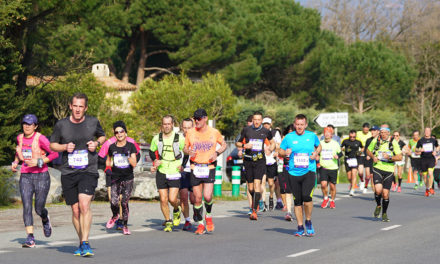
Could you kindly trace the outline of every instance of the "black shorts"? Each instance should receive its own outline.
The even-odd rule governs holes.
[[[190,178],[191,174],[190,172],[184,172],[186,171],[182,172],[181,171],[181,176],[182,176],[180,180],[180,189],[189,189],[187,190],[192,191],[191,182]]]
[[[336,184],[338,172],[338,170],[332,170],[326,169],[322,167],[321,167],[319,171],[320,179],[320,181],[325,181],[330,182],[334,184]]]
[[[382,184],[384,189],[386,189],[390,190],[394,178],[394,174],[393,172],[389,172],[377,169],[378,168],[373,168],[373,181],[375,185],[378,184]]]
[[[358,156],[357,158],[358,162],[358,166],[361,165],[365,165],[366,157],[367,156]]]
[[[433,173],[434,175],[434,179],[437,183],[438,182],[440,181],[440,170],[439,168],[435,168]]]
[[[359,164],[359,159],[360,157],[355,158],[357,159],[357,166],[355,167],[349,167],[347,161],[348,158],[346,158],[344,159],[344,163],[346,171],[347,172],[351,171],[351,169],[358,169],[358,167],[360,163]]]
[[[156,174],[156,183],[157,189],[163,189],[176,188],[180,188],[180,179],[172,180],[170,180],[166,178],[166,174],[160,173],[162,172],[157,171]]]
[[[215,179],[216,168],[215,170],[215,168],[209,170],[209,177],[207,178],[197,178],[193,173],[193,171],[191,172],[190,181],[192,187],[200,185],[202,183],[214,183]]]
[[[427,172],[429,168],[430,169],[433,169],[435,167],[436,163],[435,157],[433,155],[432,157],[422,158],[421,159],[421,171],[423,172]]]
[[[411,166],[414,172],[415,171],[421,171],[421,158],[411,158]]]
[[[279,164],[275,163],[271,165],[266,165],[266,174],[267,178],[269,178],[274,179],[278,174],[278,165]]]
[[[371,171],[373,167],[373,159],[370,158],[370,159],[365,158],[364,167],[366,168],[370,168]]]
[[[264,159],[262,160],[254,161],[250,161],[244,160],[245,174],[247,183],[248,182],[252,182],[255,180],[262,180],[263,177],[266,173],[266,164]]]
[[[292,193],[289,182],[288,178],[290,175],[287,170],[283,169],[283,173],[282,171],[278,176],[279,183],[280,187],[280,193],[283,194],[288,193]]]
[[[76,172],[70,174],[61,176],[61,182],[63,194],[67,205],[72,205],[78,202],[78,194],[82,193],[89,195],[95,195],[95,190],[97,186],[99,175],[98,173],[80,172]]]
[[[310,171],[305,174],[301,176],[294,176],[289,174],[288,179],[289,179],[289,183],[291,188],[294,200],[294,204],[295,206],[299,206],[303,205],[304,202],[310,202],[312,201],[313,193],[315,185],[315,181],[316,177],[315,172]]]

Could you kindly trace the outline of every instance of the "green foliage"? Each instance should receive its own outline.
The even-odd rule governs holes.
[[[136,132],[141,133],[141,137],[148,142],[149,142],[154,134],[158,132],[161,124],[161,118],[168,114],[172,114],[178,122],[187,117],[191,117],[196,109],[201,108],[206,109],[209,119],[216,120],[216,124],[217,128],[224,132],[227,128],[221,119],[230,118],[235,114],[235,106],[236,99],[227,83],[222,76],[209,74],[205,76],[198,82],[194,82],[183,74],[179,76],[169,75],[160,81],[146,80],[132,96],[130,99],[130,103],[132,110],[132,115],[135,116],[134,121],[133,128]]]
[[[7,169],[3,167],[0,167],[0,206],[6,206],[10,204],[11,202],[11,197],[13,188],[12,183],[12,179],[13,175],[12,171]]]

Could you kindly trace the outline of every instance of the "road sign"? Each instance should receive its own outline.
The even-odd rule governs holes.
[[[317,116],[314,120],[314,122],[318,124],[321,127],[325,127],[330,124],[334,126],[335,127],[344,127],[348,126],[348,112],[336,112],[332,113],[322,113]]]

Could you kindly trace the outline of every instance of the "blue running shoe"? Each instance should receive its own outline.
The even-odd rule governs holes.
[[[82,244],[80,244],[77,250],[74,251],[74,255],[77,256],[81,256],[82,250]]]
[[[261,199],[259,202],[259,211],[257,212],[264,212],[265,206],[263,201]]]
[[[305,222],[306,228],[306,232],[307,236],[313,236],[315,233],[314,228],[313,228],[311,220],[306,220]]]
[[[91,248],[90,247],[89,242],[87,241],[83,241],[82,244],[82,249],[81,256],[86,257],[91,256],[95,255],[94,254]]]
[[[116,222],[116,230],[123,230],[124,225],[122,220],[120,219],[119,218]]]
[[[246,214],[251,215],[253,211],[251,210],[253,209],[249,209],[248,213]]]
[[[295,236],[300,237],[304,236],[305,233],[304,226],[298,226],[297,232],[296,230],[294,233]]]

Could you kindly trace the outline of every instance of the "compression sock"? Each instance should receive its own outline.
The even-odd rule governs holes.
[[[382,204],[382,213],[386,213],[387,211],[387,210],[389,203],[389,199],[383,199]]]
[[[197,206],[195,206],[193,207],[194,215],[194,220],[195,222],[199,222],[203,220],[202,213],[203,215],[203,206],[201,205]]]
[[[255,192],[254,195],[253,209],[256,211],[257,211],[259,205],[259,201],[261,197],[261,193],[259,192]]]
[[[365,188],[368,188],[368,184],[370,179],[369,178],[365,178]]]
[[[375,198],[377,205],[377,206],[381,206],[381,203],[382,195],[375,194]]]
[[[206,214],[209,215],[211,214],[212,207],[213,203],[213,201],[212,201],[208,203],[205,201],[204,204],[205,204]]]
[[[398,180],[398,186],[401,187],[402,179],[400,177]]]

